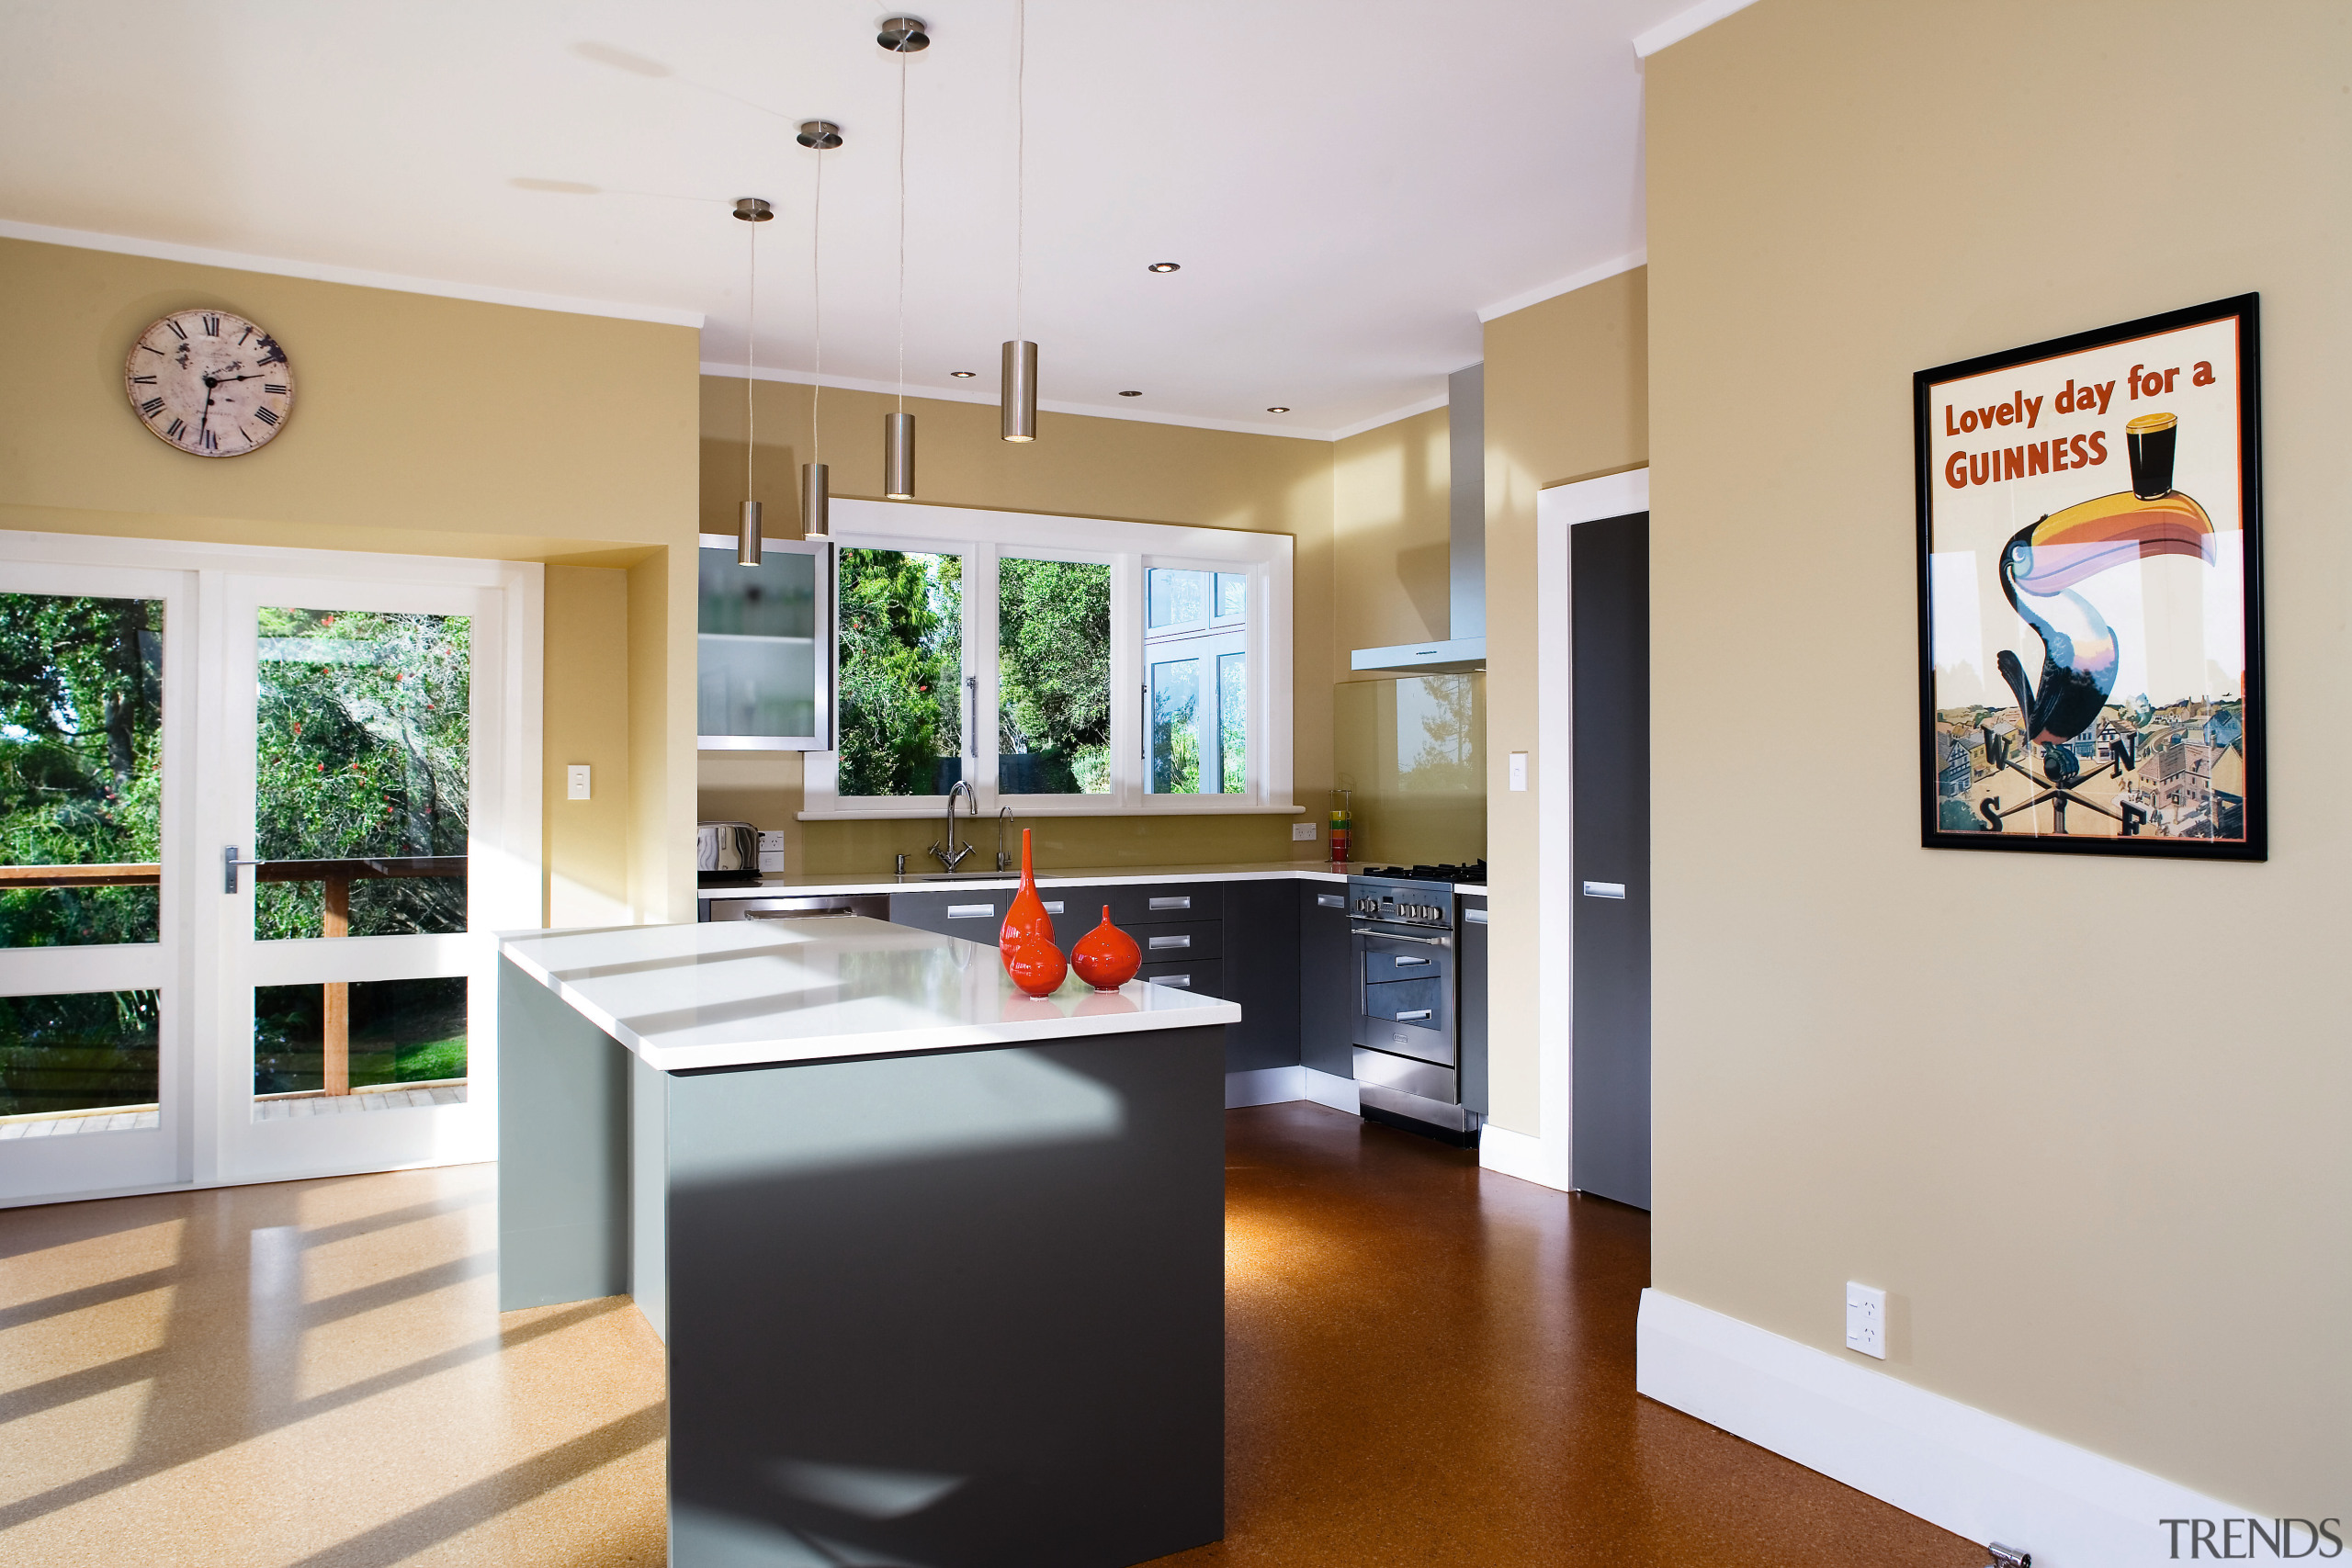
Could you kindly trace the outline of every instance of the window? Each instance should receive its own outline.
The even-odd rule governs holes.
[[[810,754],[806,817],[888,816],[936,812],[959,783],[969,784],[983,814],[1007,805],[1021,816],[1094,812],[1289,810],[1289,537],[1282,536],[842,500],[836,502],[838,749]]]

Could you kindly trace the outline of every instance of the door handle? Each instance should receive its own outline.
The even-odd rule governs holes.
[[[1332,908],[1340,908],[1345,907],[1345,898],[1340,895],[1317,895],[1317,900],[1319,907]]]
[[[267,863],[260,859],[240,860],[240,846],[225,845],[222,852],[224,874],[224,893],[233,895],[240,891],[239,867],[250,866],[257,869]]]
[[[835,918],[853,918],[855,914],[854,910],[846,908],[797,910],[785,909],[748,909],[741,918],[746,920],[794,920]]]
[[[1398,1012],[1391,1015],[1396,1021],[1404,1021],[1429,1019],[1432,1017],[1432,1010],[1423,1009]]]
[[[976,675],[968,675],[964,679],[967,695],[967,745],[968,754],[975,759],[978,756],[978,680]]]

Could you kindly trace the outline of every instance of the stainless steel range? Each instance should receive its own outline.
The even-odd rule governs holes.
[[[1463,1066],[1460,1043],[1456,883],[1484,884],[1487,868],[1479,863],[1379,868],[1349,878],[1356,1001],[1353,1061],[1360,1105],[1366,1116],[1466,1145],[1476,1144],[1484,1116],[1463,1103]]]

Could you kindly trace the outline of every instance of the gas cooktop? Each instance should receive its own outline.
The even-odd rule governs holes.
[[[1487,883],[1487,863],[1483,859],[1476,863],[1455,863],[1365,868],[1360,874],[1372,877],[1432,882],[1461,883],[1481,886]]]

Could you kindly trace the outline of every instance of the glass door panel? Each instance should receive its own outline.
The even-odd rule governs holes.
[[[166,739],[165,626],[182,584],[176,574],[0,562],[0,1199],[170,1181],[179,1168],[186,1118],[170,1022],[183,1007],[161,948],[166,923]],[[168,694],[175,716],[186,698],[175,683]]]
[[[830,638],[820,590],[825,584],[821,546],[786,541],[766,544],[761,566],[740,566],[733,542],[705,535],[698,555],[697,728],[702,750],[817,750],[830,748]]]
[[[225,1158],[240,1177],[445,1159],[453,1144],[493,1147],[473,1076],[489,953],[471,909],[479,807],[487,788],[476,742],[498,684],[481,662],[500,643],[496,598],[479,591],[241,580],[232,593],[232,659],[250,671],[251,710],[232,715],[236,787],[227,820],[252,822],[253,865],[229,900],[251,905],[232,923],[220,1021],[224,1038],[243,1042],[238,1110],[226,1116]]]
[[[839,795],[845,797],[942,796],[967,776],[965,764],[971,746],[966,710],[967,673],[963,643],[963,558],[958,555],[869,548],[842,548],[839,571],[840,715]]]

